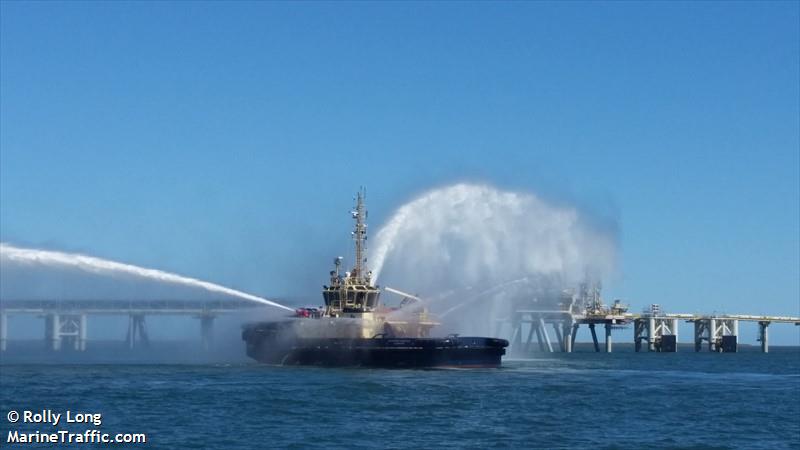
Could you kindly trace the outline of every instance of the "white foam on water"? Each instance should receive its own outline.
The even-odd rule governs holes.
[[[16,247],[7,243],[0,243],[0,259],[7,264],[25,264],[30,265],[39,264],[51,267],[60,267],[77,269],[85,272],[103,275],[111,275],[124,274],[164,283],[168,283],[203,289],[207,291],[236,297],[291,311],[293,309],[270,300],[216,284],[155,269],[151,269],[80,254],[46,250]]]

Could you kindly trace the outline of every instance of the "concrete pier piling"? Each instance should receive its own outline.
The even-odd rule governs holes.
[[[656,320],[653,316],[648,319],[648,336],[647,334],[648,350],[651,351],[656,351],[656,342],[655,338],[656,334]]]
[[[126,337],[126,341],[129,349],[133,349],[143,345],[145,347],[150,346],[145,324],[145,316],[142,314],[130,314],[128,321],[128,329]]]
[[[599,345],[594,323],[590,323],[589,326],[594,346],[595,352],[599,352]]]
[[[128,328],[126,338],[126,342],[129,349],[134,349],[135,345],[135,336],[136,332],[135,330],[136,326],[135,325],[134,318],[131,314],[128,318]]]
[[[717,343],[716,339],[717,333],[716,327],[717,327],[716,319],[710,318],[708,321],[707,329],[708,331],[708,349],[711,353],[717,351]]]
[[[577,337],[577,333],[580,325],[577,323],[573,323],[572,325],[571,336],[570,343],[571,341],[570,348],[570,352],[574,351],[576,338]]]
[[[561,332],[562,325],[558,323],[554,322],[553,321],[552,325],[558,346],[559,350],[563,352],[565,350],[565,346],[563,336]]]
[[[671,320],[671,331],[673,336],[674,334],[676,343],[677,343],[678,339],[678,333],[679,319],[675,318]]]
[[[564,337],[564,352],[569,353],[573,351],[575,336],[577,332],[577,326],[570,321],[566,321],[563,325],[562,334]]]
[[[544,338],[546,347],[547,347],[547,351],[551,353],[553,352],[553,347],[547,331],[547,328],[545,324],[544,320],[541,316],[539,319],[539,324],[540,330]]]
[[[703,341],[708,342],[708,350],[712,352],[734,352],[738,351],[739,320],[741,316],[702,316],[698,317],[691,317],[686,320],[694,323],[695,332],[694,335],[695,351],[700,351]]]
[[[531,323],[531,328],[535,328],[536,332],[537,340],[539,348],[541,352],[544,352],[548,349],[545,347],[544,340],[544,336],[542,330],[539,326],[538,324]]]
[[[669,352],[673,352],[677,351],[677,337],[679,320],[660,313],[660,309],[655,308],[642,317],[634,319],[634,337],[635,349],[638,353],[643,347],[642,342],[646,341],[648,351]]]
[[[77,351],[85,351],[87,346],[87,314],[84,313],[79,316],[79,332],[77,342]]]
[[[702,323],[699,321],[693,321],[694,329],[694,342],[695,352],[700,352],[702,343]]]
[[[60,315],[55,313],[47,315],[45,322],[46,331],[49,344],[49,349],[53,351],[57,351],[61,349],[60,319]]]
[[[205,315],[200,318],[201,337],[201,341],[203,346],[205,350],[209,350],[212,346],[213,342],[213,330],[214,316]]]
[[[768,327],[771,323],[768,321],[759,321],[759,340],[761,344],[761,348],[763,353],[768,353],[769,349],[768,336]]]

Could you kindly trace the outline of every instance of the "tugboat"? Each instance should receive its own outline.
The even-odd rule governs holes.
[[[380,301],[380,287],[372,284],[372,272],[367,269],[365,255],[367,235],[365,195],[363,189],[357,193],[355,208],[350,212],[356,224],[352,234],[355,245],[355,264],[351,271],[341,274],[342,256],[334,260],[334,269],[330,273],[330,285],[323,286],[324,308],[298,308],[294,316],[285,320],[245,324],[242,335],[248,356],[262,363],[283,365],[350,366],[392,368],[433,368],[450,367],[461,368],[500,367],[508,340],[485,337],[466,337],[455,335],[444,337],[430,337],[430,330],[438,324],[429,317],[427,310],[417,297],[407,295],[398,308],[385,307]]]

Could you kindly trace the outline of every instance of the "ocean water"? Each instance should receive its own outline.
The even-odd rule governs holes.
[[[670,354],[620,352],[611,354],[575,353],[506,360],[501,370],[392,370],[273,367],[244,362],[222,363],[19,364],[7,359],[0,367],[0,448],[48,447],[6,443],[9,430],[51,432],[59,428],[83,432],[87,424],[58,425],[8,423],[7,411],[101,412],[103,433],[147,433],[147,444],[115,448],[196,448],[219,449],[278,448],[582,448],[779,449],[800,448],[800,348],[773,348],[768,355],[753,351],[729,354],[683,352]],[[63,448],[87,448],[74,444]]]

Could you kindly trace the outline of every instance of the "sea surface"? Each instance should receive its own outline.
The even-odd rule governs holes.
[[[796,347],[773,347],[768,355],[753,350],[732,354],[681,352],[672,354],[620,352],[612,353],[539,354],[525,359],[507,359],[500,370],[392,370],[273,367],[244,362],[167,364],[163,362],[75,363],[57,361],[46,364],[5,360],[0,365],[0,448],[36,448],[48,445],[7,444],[8,430],[51,432],[60,428],[80,432],[91,427],[84,424],[58,425],[8,423],[8,411],[92,412],[102,414],[101,431],[111,433],[147,433],[148,444],[115,448],[165,448],[241,449],[258,448],[475,448],[560,448],[781,449],[800,448],[800,350]],[[76,444],[65,448],[87,448]]]

